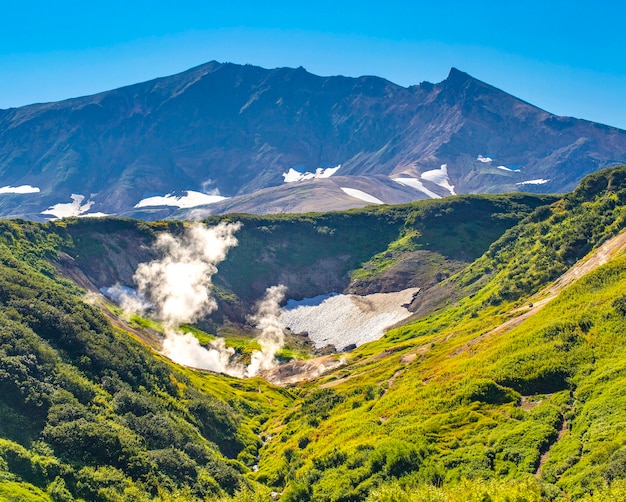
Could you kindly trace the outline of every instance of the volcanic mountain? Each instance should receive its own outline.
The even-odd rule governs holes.
[[[153,219],[172,215],[182,217],[232,211],[263,212],[298,212],[355,207],[373,203],[398,203],[453,194],[522,191],[550,193],[570,191],[584,175],[626,161],[626,131],[578,119],[555,116],[453,68],[445,80],[437,84],[425,82],[406,88],[377,77],[316,76],[301,68],[265,69],[253,66],[211,62],[179,74],[85,97],[0,111],[0,216],[41,220],[68,215],[111,214]]]

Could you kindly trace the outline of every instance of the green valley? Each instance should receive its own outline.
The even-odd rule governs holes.
[[[219,266],[211,287],[218,309],[187,327],[204,346],[220,335],[236,357],[247,363],[257,345],[249,316],[268,286],[285,284],[289,298],[298,299],[336,292],[367,294],[421,288],[409,306],[411,316],[389,330],[383,338],[339,354],[314,348],[301,337],[289,332],[279,361],[301,360],[315,366],[318,357],[334,360],[333,368],[317,377],[279,387],[260,377],[241,379],[175,365],[158,351],[163,327],[149,314],[128,318],[98,291],[117,283],[131,287],[138,264],[155,258],[154,242],[163,234],[180,235],[189,224],[180,221],[148,222],[120,219],[68,219],[42,224],[18,220],[0,221],[0,500],[87,501],[143,500],[330,501],[519,501],[620,500],[626,498],[626,165],[589,175],[574,192],[561,196],[519,194],[459,196],[395,206],[374,206],[341,212],[262,216],[241,214],[209,217],[203,223],[239,222],[238,243]]]

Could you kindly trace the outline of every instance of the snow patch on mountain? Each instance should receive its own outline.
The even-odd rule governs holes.
[[[384,204],[383,201],[367,193],[357,189],[348,188],[344,187],[340,187],[343,192],[350,196],[364,201],[375,204]]]
[[[442,164],[439,169],[430,170],[422,173],[420,178],[432,182],[449,191],[451,195],[456,195],[454,190],[454,186],[450,184],[447,168],[447,164]]]
[[[340,294],[321,299],[316,297],[315,302],[308,298],[300,302],[290,301],[280,314],[279,321],[295,333],[306,332],[317,348],[331,344],[340,350],[353,344],[358,345],[381,338],[387,328],[412,314],[403,306],[409,303],[420,288],[412,288],[393,293],[378,293],[364,296]]]
[[[417,178],[403,177],[398,178],[392,178],[393,181],[403,185],[411,187],[423,193],[432,198],[441,198],[441,196],[433,192],[424,186],[424,184]]]
[[[134,208],[152,207],[159,206],[168,206],[182,208],[189,208],[219,202],[228,198],[220,195],[210,195],[203,193],[189,190],[185,191],[186,195],[177,196],[172,193],[161,196],[155,196],[146,198],[135,204]]]
[[[479,154],[476,160],[482,163],[489,164],[493,163],[493,158]],[[498,168],[497,169],[509,172],[520,172],[520,169],[509,168],[509,167],[503,165],[499,165],[494,167]]]
[[[86,214],[94,203],[91,199],[83,204],[85,196],[78,194],[71,194],[72,203],[59,203],[52,206],[40,214],[49,215],[57,219],[66,217],[89,216],[102,216],[102,213],[96,213],[92,215]]]
[[[547,183],[551,180],[547,179],[539,178],[541,179],[534,179],[516,183],[516,185],[539,185]]]
[[[25,194],[38,193],[40,192],[40,188],[29,185],[22,185],[20,186],[8,186],[0,187],[0,194]]]
[[[341,167],[341,163],[337,166],[332,168],[317,168],[314,174],[310,172],[301,173],[293,168],[290,168],[288,172],[282,174],[285,183],[289,183],[302,181],[306,180],[324,178],[328,178],[335,174]]]
[[[98,212],[94,212],[96,213],[86,213],[77,215],[77,217],[82,218],[102,218],[112,216],[114,216],[114,214],[110,213]]]

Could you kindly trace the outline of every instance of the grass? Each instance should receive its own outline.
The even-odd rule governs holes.
[[[57,278],[50,264],[59,248],[89,258],[90,247],[76,236],[98,235],[112,265],[120,264],[119,254],[133,255],[133,242],[147,243],[159,231],[179,232],[181,223],[141,224],[124,220],[51,224],[5,222],[0,233],[0,385],[2,389],[0,459],[0,496],[46,500],[70,496],[86,499],[177,499],[259,500],[276,490],[284,501],[375,500],[620,500],[626,491],[626,407],[625,256],[617,257],[563,290],[559,296],[514,327],[493,330],[509,320],[556,276],[626,226],[626,167],[589,176],[575,192],[560,199],[519,195],[453,198],[397,207],[303,216],[231,216],[244,222],[238,248],[220,270],[221,302],[249,302],[282,275],[309,270],[292,283],[304,289],[322,259],[336,257],[331,269],[347,284],[352,270],[366,270],[373,282],[415,253],[428,253],[429,264],[465,263],[430,289],[448,294],[426,314],[345,355],[345,365],[316,380],[281,390],[258,378],[243,380],[178,367],[111,328],[97,310],[81,302],[80,290]],[[219,332],[244,358],[255,346],[249,335],[230,325]],[[280,357],[302,354],[308,349],[293,338]],[[212,335],[195,325],[185,327],[206,343]],[[108,246],[108,231],[118,240]]]
[[[626,441],[623,437],[623,377],[626,373],[623,332],[624,310],[619,301],[626,278],[626,258],[615,259],[563,291],[557,299],[515,328],[482,337],[510,317],[509,313],[556,274],[623,226],[623,206],[606,204],[618,195],[603,191],[598,199],[588,200],[582,208],[568,208],[565,219],[559,204],[507,234],[470,268],[449,279],[468,288],[469,296],[454,305],[391,331],[384,339],[362,346],[349,355],[348,365],[315,383],[300,387],[300,397],[285,414],[267,423],[267,434],[274,438],[262,448],[258,481],[285,487],[287,500],[332,500],[365,498],[367,493],[385,500],[421,500],[413,497],[438,497],[442,500],[456,500],[468,487],[501,500],[557,500],[564,492],[575,499],[618,491],[626,462]],[[561,240],[566,245],[552,256],[561,268],[553,272],[537,266],[537,253]],[[492,271],[490,282],[477,284],[470,276],[486,269]],[[519,274],[529,280],[515,291],[504,287]],[[591,240],[582,247],[572,238],[581,230]],[[325,383],[334,383],[324,394],[319,390]],[[547,236],[542,222],[550,219]],[[541,465],[541,479],[533,478]]]
[[[0,480],[0,501],[5,502],[51,502],[52,500],[48,494],[34,486],[27,483],[4,480]]]
[[[371,479],[376,459],[371,456],[393,440],[421,446],[415,460],[408,459],[412,482],[400,478],[405,486],[416,486],[425,493],[428,484],[444,484],[446,489],[427,488],[448,500],[455,500],[453,493],[468,480],[512,495],[521,481],[496,481],[505,478],[517,479],[535,473],[541,453],[550,450],[543,479],[534,483],[539,495],[545,491],[558,495],[562,489],[576,498],[598,490],[622,472],[618,466],[622,425],[621,379],[606,374],[607,369],[618,363],[613,372],[623,372],[624,346],[616,329],[619,324],[612,302],[626,278],[626,259],[622,258],[604,267],[564,292],[562,296],[520,327],[477,344],[470,353],[454,354],[477,333],[446,328],[434,335],[413,338],[388,356],[371,361],[367,353],[382,354],[389,341],[375,342],[353,353],[353,363],[341,373],[356,376],[334,387],[332,393],[319,395],[314,386],[303,388],[301,400],[268,433],[279,437],[263,448],[260,478],[271,484],[291,475],[293,486],[323,465],[316,478],[351,480],[342,489],[359,493],[361,484]],[[543,381],[542,372],[551,372],[556,366],[569,369],[564,389],[547,394],[533,390],[531,408],[521,407],[521,394],[496,382],[527,374],[527,381]],[[361,481],[348,475],[351,459],[361,456],[368,475]],[[586,333],[579,327],[573,330],[581,340],[572,340],[572,332],[562,328],[558,318],[594,324]],[[589,359],[589,340],[605,348],[606,359],[599,360],[595,351],[594,370]],[[325,500],[331,495],[317,481],[309,495],[314,500]],[[572,431],[557,442],[558,433],[566,416]],[[598,343],[597,336],[611,337],[610,348]],[[386,462],[403,453],[398,448],[386,454]],[[403,366],[403,356],[416,352],[420,355]],[[292,450],[289,462],[275,460]],[[581,456],[581,441],[584,436],[587,454]],[[380,493],[394,493],[382,483]],[[302,435],[307,437],[305,449],[300,448]],[[608,471],[598,470],[598,464],[607,466]],[[590,318],[590,303],[596,313]],[[313,398],[308,409],[303,406]],[[612,457],[614,465],[606,465]],[[574,401],[570,405],[570,390]]]

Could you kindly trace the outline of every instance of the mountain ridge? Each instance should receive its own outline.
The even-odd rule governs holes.
[[[284,175],[292,170],[304,174],[342,165],[336,174],[346,176],[346,188],[355,189],[350,183],[350,176],[372,177],[407,178],[414,200],[428,198],[433,193],[490,193],[523,190],[537,192],[561,192],[571,190],[583,175],[625,161],[626,131],[577,119],[554,116],[454,68],[443,82],[403,87],[376,76],[350,77],[313,75],[302,68],[263,69],[257,66],[210,62],[178,74],[78,98],[5,110],[0,113],[0,187],[32,186],[40,192],[0,194],[0,215],[43,220],[64,214],[89,214],[100,213],[151,218],[176,214],[177,206],[161,206],[157,212],[134,208],[142,199],[192,191],[229,197],[250,196],[261,189],[270,191],[255,203],[260,214],[271,205],[271,192],[286,186]],[[332,198],[336,207],[359,207],[365,203],[336,192]],[[405,202],[406,186],[396,193],[390,192],[385,203]],[[70,204],[71,194],[84,196],[81,204]],[[238,211],[235,199],[231,210]],[[41,213],[52,207],[49,216]]]

